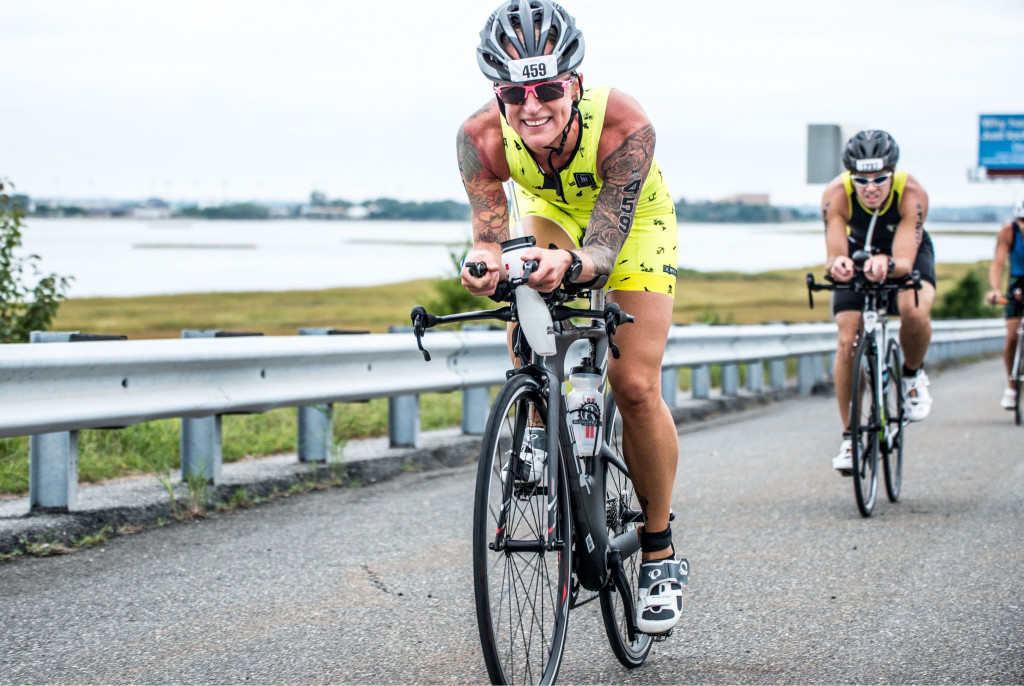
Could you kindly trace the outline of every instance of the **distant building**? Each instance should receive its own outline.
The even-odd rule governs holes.
[[[769,194],[743,193],[729,196],[717,202],[724,203],[741,204],[755,206],[770,206],[770,198]]]
[[[348,208],[338,205],[304,205],[301,209],[300,213],[303,217],[315,219],[344,219],[348,218]]]
[[[162,200],[157,198],[149,198],[142,205],[131,208],[131,216],[136,219],[144,219],[148,220],[157,219],[166,219],[171,217],[171,208],[169,204]]]

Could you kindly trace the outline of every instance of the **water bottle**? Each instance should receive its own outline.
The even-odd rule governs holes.
[[[538,291],[525,284],[516,290],[517,311],[520,325],[533,351],[542,356],[549,356],[555,354],[556,348],[553,325],[550,312],[543,298]],[[503,264],[510,278],[522,277],[524,263],[520,256],[522,252],[534,246],[535,240],[531,235],[501,242]]]
[[[599,390],[601,375],[598,369],[592,365],[585,364],[572,368],[569,377],[569,382],[572,388],[567,397],[568,418],[580,456],[591,456],[596,454],[600,432],[602,408],[602,397]]]

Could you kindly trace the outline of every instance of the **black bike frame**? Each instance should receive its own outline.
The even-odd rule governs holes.
[[[604,439],[607,435],[611,402],[606,371],[609,348],[608,335],[604,328],[603,292],[591,294],[591,309],[576,309],[558,305],[551,306],[556,340],[556,354],[546,357],[534,354],[521,330],[513,332],[513,352],[519,360],[529,362],[509,372],[509,378],[515,375],[527,375],[536,383],[539,393],[547,398],[547,427],[558,427],[557,453],[553,455],[549,444],[547,531],[545,540],[534,543],[518,542],[515,547],[524,551],[536,551],[540,545],[546,550],[558,550],[568,543],[558,540],[554,519],[557,513],[560,471],[557,467],[560,461],[565,465],[575,539],[575,572],[581,586],[590,591],[598,591],[611,580],[624,598],[632,598],[621,561],[640,550],[639,529],[609,539],[607,528],[605,465],[610,463],[627,475],[629,470]],[[595,455],[580,457],[573,434],[568,425],[567,401],[564,384],[566,359],[571,346],[581,340],[589,341],[589,357],[597,367],[605,371],[600,389],[606,399],[598,451]],[[436,317],[436,323],[452,323],[494,319],[513,322],[512,308],[508,306],[492,310],[470,312]],[[496,528],[500,533],[509,507],[513,484],[510,478],[503,493],[505,503]],[[626,612],[630,638],[636,635],[635,618]],[[576,327],[569,318],[591,318],[591,325]],[[634,513],[638,524],[642,522],[642,512]],[[497,549],[503,544],[497,538],[492,545]]]

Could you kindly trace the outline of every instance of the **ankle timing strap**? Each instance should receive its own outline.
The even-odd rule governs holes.
[[[667,529],[661,532],[648,532],[646,525],[640,531],[641,550],[644,552],[658,552],[673,547],[672,538],[671,525]]]

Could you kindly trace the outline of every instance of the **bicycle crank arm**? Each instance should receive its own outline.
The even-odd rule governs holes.
[[[609,541],[609,556],[613,553],[623,557],[630,557],[640,550],[640,543],[639,530],[635,529],[617,536]]]

